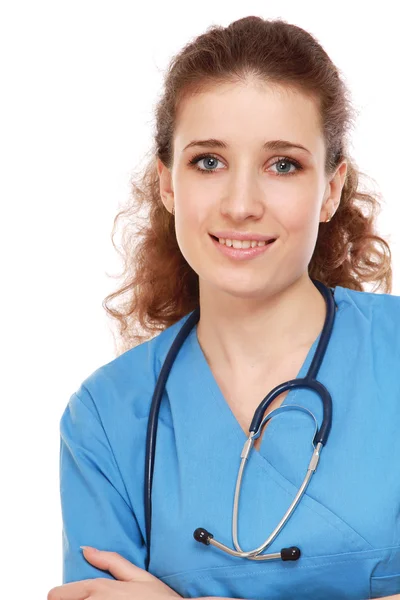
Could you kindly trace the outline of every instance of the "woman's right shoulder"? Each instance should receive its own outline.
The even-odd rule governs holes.
[[[151,339],[141,343],[99,367],[85,378],[77,389],[72,395],[70,402],[78,399],[104,423],[117,415],[127,414],[131,419],[135,415],[138,419],[148,417],[151,401],[158,376],[169,349],[180,329],[191,313],[189,313],[174,324],[159,333]]]

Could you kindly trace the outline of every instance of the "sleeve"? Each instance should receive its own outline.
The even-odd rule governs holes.
[[[74,392],[60,420],[60,491],[62,522],[63,584],[79,580],[103,577],[115,579],[110,573],[96,568],[85,560],[80,545],[92,546],[102,550],[115,551],[140,568],[145,568],[146,547],[128,497],[120,471],[96,407],[88,391],[81,386],[81,398]]]

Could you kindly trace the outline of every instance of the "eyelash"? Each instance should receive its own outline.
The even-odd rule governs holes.
[[[213,174],[217,172],[217,169],[209,170],[205,169],[201,169],[196,166],[199,161],[206,158],[213,158],[220,162],[220,160],[218,157],[212,154],[202,154],[198,155],[195,155],[187,164],[203,174]],[[296,171],[289,173],[276,173],[277,176],[289,176],[296,175],[299,171],[303,170],[302,165],[297,161],[288,157],[283,156],[278,158],[271,166],[272,166],[280,162],[288,162],[292,164],[296,167]]]

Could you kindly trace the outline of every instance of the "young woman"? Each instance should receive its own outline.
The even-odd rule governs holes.
[[[64,564],[63,585],[49,591],[49,599],[81,599],[158,598],[164,596],[326,600],[379,598],[400,594],[400,380],[400,297],[391,296],[390,248],[374,229],[378,199],[359,190],[359,172],[348,150],[346,137],[354,116],[344,82],[326,52],[308,32],[285,21],[246,17],[224,27],[215,26],[186,46],[172,61],[157,110],[154,153],[141,181],[133,183],[133,203],[117,216],[126,215],[124,286],[106,299],[106,310],[121,323],[119,356],[90,375],[71,398],[62,417],[60,465]],[[153,394],[172,344],[187,325],[161,390],[159,412],[150,432]],[[241,483],[240,504],[233,502],[243,446],[249,450]],[[260,416],[275,415],[259,430],[251,429],[254,412],[269,394]],[[376,282],[384,293],[364,292],[364,282]],[[281,384],[298,378],[305,384],[281,389]],[[238,526],[232,530],[232,510],[238,507]],[[118,308],[108,306],[114,298],[122,298]],[[282,519],[290,506],[291,513],[282,526]],[[295,501],[306,474],[309,478]],[[83,544],[101,551],[81,550]]]

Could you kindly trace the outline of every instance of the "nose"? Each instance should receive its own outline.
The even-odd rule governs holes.
[[[228,219],[235,221],[241,221],[251,217],[256,218],[261,218],[265,210],[265,199],[258,178],[258,174],[249,168],[243,168],[230,177],[228,187],[223,190],[223,194],[221,198],[220,207],[221,214]]]

